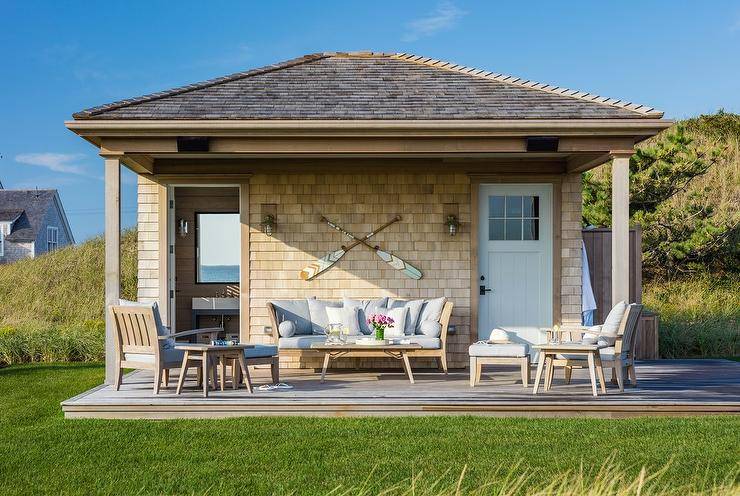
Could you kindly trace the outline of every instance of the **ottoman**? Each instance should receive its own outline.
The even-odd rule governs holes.
[[[483,365],[498,364],[520,365],[522,378],[523,387],[528,387],[530,376],[530,359],[528,347],[527,343],[498,343],[494,344],[483,341],[474,344],[469,347],[470,365],[470,386],[473,387],[479,383]]]

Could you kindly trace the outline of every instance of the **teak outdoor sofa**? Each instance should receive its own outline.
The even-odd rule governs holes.
[[[313,343],[323,343],[327,338],[320,329],[327,323],[325,315],[317,316],[310,313],[306,301],[312,299],[303,299],[272,301],[267,302],[268,313],[272,329],[272,334],[281,356],[290,356],[302,358],[322,358],[325,353],[310,348]],[[432,358],[436,359],[441,369],[447,374],[447,340],[449,323],[453,308],[453,302],[445,301],[438,320],[440,327],[439,337],[431,337],[421,334],[404,335],[403,338],[420,345],[420,349],[408,351],[408,358]],[[307,320],[311,333],[299,334],[288,338],[280,336],[279,329],[280,324],[287,318],[291,319]],[[365,351],[359,351],[350,355],[354,357],[382,357],[386,355],[381,351],[369,349]],[[337,305],[341,303],[336,301],[325,301],[325,303]],[[380,307],[378,311],[384,310]]]

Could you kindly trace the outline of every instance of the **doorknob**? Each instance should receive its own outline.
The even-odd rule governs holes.
[[[484,296],[487,292],[492,292],[492,289],[490,288],[486,288],[485,285],[480,285],[480,295]]]

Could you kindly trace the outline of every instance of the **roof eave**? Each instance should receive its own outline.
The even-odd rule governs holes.
[[[674,124],[672,119],[637,117],[633,119],[512,119],[490,120],[105,120],[99,119],[66,121],[64,126],[82,137],[91,138],[102,136],[180,136],[187,135],[210,136],[351,136],[359,135],[396,136],[443,136],[447,135],[496,136],[525,136],[550,134],[562,136],[573,135],[624,135],[647,136],[654,135]]]

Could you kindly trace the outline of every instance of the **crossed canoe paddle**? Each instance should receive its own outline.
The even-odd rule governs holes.
[[[396,216],[388,222],[361,238],[358,237],[322,216],[320,220],[350,238],[353,242],[347,246],[343,246],[338,250],[333,251],[303,269],[300,274],[301,279],[306,280],[311,280],[327,270],[339,261],[346,253],[357,245],[362,244],[376,253],[382,260],[409,277],[417,280],[422,277],[422,273],[416,268],[393,254],[383,251],[377,246],[370,245],[367,241],[376,234],[396,222],[401,220],[401,216]]]

